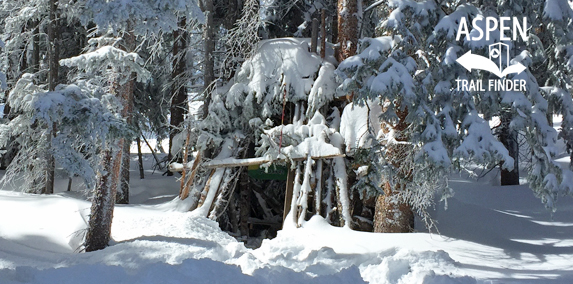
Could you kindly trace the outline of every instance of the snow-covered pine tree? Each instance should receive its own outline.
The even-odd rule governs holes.
[[[554,208],[554,200],[559,194],[568,192],[570,171],[559,167],[555,160],[556,133],[546,120],[547,102],[541,94],[536,79],[528,69],[510,78],[527,80],[527,92],[509,92],[483,93],[456,89],[456,79],[479,78],[480,71],[468,72],[454,60],[466,53],[468,47],[476,53],[483,52],[484,42],[455,41],[459,21],[464,16],[470,23],[474,17],[483,17],[494,11],[485,12],[470,3],[454,5],[446,1],[436,3],[432,1],[394,1],[384,8],[388,16],[379,26],[379,32],[387,37],[363,40],[359,55],[352,57],[341,63],[338,69],[344,82],[342,87],[345,92],[353,91],[358,95],[356,101],[378,98],[383,110],[381,121],[392,126],[383,137],[376,155],[381,163],[375,168],[384,169],[381,177],[369,179],[389,181],[390,185],[398,189],[397,201],[409,203],[423,217],[428,217],[423,212],[432,202],[434,193],[450,194],[447,184],[447,175],[451,170],[460,171],[471,162],[488,167],[500,163],[509,171],[514,167],[514,161],[508,151],[492,133],[487,121],[481,117],[489,118],[500,115],[502,107],[513,113],[510,124],[512,130],[523,132],[527,138],[527,146],[532,149],[534,160],[532,168],[528,169],[528,181],[535,194],[550,208]],[[410,148],[409,154],[401,158],[399,166],[391,161],[393,144]],[[530,51],[517,49],[513,63],[519,62],[530,68],[531,64]],[[407,123],[402,127],[403,132],[396,132],[400,122]],[[407,114],[400,116],[407,107]],[[405,136],[402,142],[396,138]],[[496,41],[494,37],[488,44]]]
[[[11,88],[20,78],[21,74],[26,73],[34,74],[36,83],[42,90],[46,84],[45,89],[54,91],[60,79],[58,59],[63,51],[68,54],[74,53],[73,49],[60,48],[62,30],[60,22],[70,20],[54,1],[33,1],[25,3],[18,1],[3,1],[0,7],[0,13],[6,13],[7,17],[3,20],[3,31],[11,36],[7,40],[8,61],[6,65],[10,78],[9,82]],[[47,151],[42,155],[47,161],[44,168],[32,167],[28,169],[39,173],[31,175],[39,177],[33,182],[44,184],[44,188],[35,187],[38,192],[53,193],[54,165],[54,158],[49,147],[50,140],[57,135],[57,125],[43,125],[51,130],[52,134],[46,140],[48,146],[39,147]],[[18,142],[11,141],[9,147],[16,150]],[[59,1],[60,5],[65,5],[68,1]],[[44,32],[48,37],[41,37],[40,32]],[[71,35],[72,41],[77,36]],[[40,60],[45,53],[45,60]],[[18,114],[13,113],[12,117]]]
[[[92,188],[95,184],[97,172],[99,168],[99,158],[98,154],[104,147],[108,138],[117,136],[126,129],[123,121],[115,116],[110,110],[117,102],[111,97],[104,95],[92,94],[78,86],[72,85],[59,85],[55,91],[49,91],[39,88],[33,81],[35,77],[31,74],[24,74],[11,91],[10,100],[14,110],[20,114],[7,124],[0,126],[0,147],[4,146],[9,142],[11,137],[16,137],[21,147],[2,180],[4,184],[21,180],[25,189],[36,193],[35,186],[43,187],[44,183],[34,184],[34,181],[41,179],[46,173],[42,171],[29,171],[33,167],[44,168],[47,160],[33,158],[40,157],[47,151],[47,144],[46,138],[49,132],[49,128],[44,126],[56,123],[58,127],[58,135],[51,140],[50,149],[57,163],[66,171],[69,176],[78,175],[83,179],[87,188]]]
[[[571,32],[563,32],[571,29],[572,10],[566,1],[515,1],[511,2],[497,1],[496,9],[490,8],[480,12],[484,16],[515,16],[519,19],[526,18],[529,27],[538,27],[529,29],[529,39],[525,42],[518,37],[515,41],[502,41],[498,32],[494,32],[491,42],[478,41],[466,42],[465,45],[478,52],[483,52],[487,45],[497,42],[504,42],[510,46],[512,60],[511,64],[520,63],[528,68],[520,74],[509,75],[509,79],[521,79],[527,82],[526,92],[486,92],[481,100],[476,100],[478,108],[485,118],[499,116],[503,127],[505,123],[507,133],[513,133],[510,143],[500,138],[512,156],[517,155],[514,140],[517,132],[525,138],[524,148],[531,150],[526,154],[529,164],[526,169],[528,182],[535,195],[550,209],[555,209],[554,203],[559,195],[570,193],[570,171],[559,166],[555,161],[559,151],[556,145],[558,134],[552,126],[552,114],[561,115],[566,126],[562,127],[560,136],[570,143],[566,133],[568,125],[565,121],[572,112],[570,91],[566,87],[571,78],[567,64],[570,57],[565,50],[572,42]],[[557,17],[549,16],[558,9]],[[475,2],[476,6],[482,2]]]
[[[111,67],[112,84],[108,85],[109,91],[120,98],[123,105],[121,113],[124,118],[129,121],[133,110],[133,96],[135,80],[144,81],[149,79],[149,72],[142,67],[143,61],[136,52],[136,36],[155,35],[165,32],[169,33],[178,28],[179,15],[183,15],[191,20],[202,20],[203,16],[194,0],[186,1],[157,1],[153,0],[132,2],[115,1],[87,0],[75,2],[73,6],[77,8],[79,18],[84,25],[95,23],[99,33],[103,35],[108,34],[119,37],[114,41],[105,38],[97,50],[91,52],[66,61],[67,65],[74,66],[87,74],[100,74]],[[103,162],[104,167],[94,193],[88,230],[85,243],[85,251],[104,249],[110,239],[111,225],[117,188],[120,181],[120,172],[125,172],[121,176],[122,186],[120,198],[128,197],[129,153],[130,137],[125,137],[117,142],[122,152],[114,152],[114,146],[103,152]],[[112,44],[107,45],[106,41]]]
[[[573,75],[573,12],[571,2],[567,3],[567,1],[547,0],[543,4],[542,25],[542,29],[539,29],[539,41],[542,45],[538,52],[545,56],[538,56],[547,62],[546,73],[548,76],[545,81],[540,82],[540,86],[544,86],[544,90],[548,95],[549,107],[554,113],[562,116],[561,128],[559,133],[559,137],[565,139],[571,159],[573,156],[573,108],[572,101],[573,85],[572,81]],[[571,162],[569,167],[573,170],[573,162]]]

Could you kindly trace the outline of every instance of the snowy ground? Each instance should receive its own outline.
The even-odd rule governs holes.
[[[319,217],[312,218],[301,229],[285,228],[274,240],[265,240],[260,248],[252,250],[220,230],[215,222],[195,217],[191,213],[177,212],[177,202],[173,201],[178,191],[178,183],[172,178],[147,170],[145,179],[140,181],[135,162],[133,166],[131,205],[116,206],[112,231],[113,244],[105,250],[91,253],[76,253],[77,248],[83,236],[90,205],[79,191],[60,192],[51,196],[30,195],[4,190],[0,192],[0,283],[309,283],[573,283],[573,203],[570,197],[560,200],[558,211],[551,216],[526,186],[502,187],[488,185],[489,181],[471,181],[461,178],[453,178],[451,185],[457,192],[448,202],[448,210],[440,203],[434,213],[441,235],[425,233],[422,225],[414,234],[379,234],[358,232],[332,227]],[[59,190],[65,190],[66,180],[62,179],[56,185]],[[152,160],[151,154],[146,156],[148,163]]]

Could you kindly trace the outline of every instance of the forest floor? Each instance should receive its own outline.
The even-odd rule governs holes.
[[[132,168],[131,205],[117,205],[114,215],[111,246],[101,251],[78,254],[89,213],[90,204],[79,188],[66,193],[67,179],[59,179],[56,185],[57,193],[51,196],[26,194],[8,190],[0,190],[0,283],[241,283],[484,283],[573,283],[573,199],[567,196],[559,200],[556,213],[551,214],[525,185],[505,187],[495,186],[495,173],[478,181],[454,176],[449,183],[456,195],[448,200],[446,210],[443,202],[437,203],[431,215],[436,219],[439,232],[428,233],[423,224],[417,222],[417,232],[408,234],[381,234],[358,232],[330,226],[323,218],[314,217],[298,229],[288,228],[281,230],[275,239],[263,241],[260,248],[250,249],[219,229],[217,223],[188,212],[178,212],[176,198],[179,184],[175,179],[147,169],[145,179],[140,180],[134,155]],[[151,163],[152,155],[145,155],[146,162]],[[75,186],[81,182],[74,179]]]

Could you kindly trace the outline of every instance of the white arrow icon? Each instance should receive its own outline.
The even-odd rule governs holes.
[[[526,67],[520,63],[517,63],[507,67],[501,72],[496,64],[488,58],[476,54],[472,54],[470,50],[455,61],[457,62],[469,71],[473,69],[483,70],[487,71],[496,75],[500,78],[504,77],[509,74],[514,73],[520,73],[526,69]]]

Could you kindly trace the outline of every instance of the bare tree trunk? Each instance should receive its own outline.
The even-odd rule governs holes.
[[[118,204],[129,204],[129,193],[130,171],[130,147],[131,141],[128,141],[128,139],[123,138],[124,140],[122,149],[121,154],[121,172],[120,189],[117,193],[116,202]]]
[[[214,28],[214,13],[213,0],[206,0],[205,3],[205,8],[206,20],[204,28],[205,38],[205,47],[204,80],[204,88],[206,92],[212,83],[215,79],[214,68],[214,53],[215,47]],[[203,115],[205,118],[208,114],[208,104],[206,109],[205,107],[204,109]],[[206,96],[206,102],[210,100],[210,96]]]
[[[375,208],[374,223],[374,232],[391,233],[405,233],[413,231],[414,225],[414,215],[410,206],[406,203],[398,195],[406,184],[395,184],[394,187],[387,181],[384,186],[384,194],[377,197]],[[395,143],[388,146],[387,158],[392,165],[397,169],[400,176],[400,180],[405,183],[410,180],[411,169],[404,165],[403,162],[412,150],[410,145],[406,144]],[[409,125],[406,120],[409,110],[405,109],[402,111],[395,111],[400,121],[395,125],[386,125],[387,129],[391,128],[394,132],[395,139],[399,142],[408,141],[409,138],[406,132]],[[393,177],[386,177],[389,180]]]
[[[105,150],[102,159],[104,170],[99,174],[96,188],[94,196],[93,196],[88,229],[84,245],[86,252],[89,252],[103,249],[108,245],[111,234],[111,227],[113,216],[117,186],[116,182],[119,177],[120,167],[121,162],[116,160],[122,155],[120,151]],[[114,156],[116,157],[114,161]]]
[[[358,10],[358,4],[357,0],[338,0],[338,42],[340,45],[340,51],[337,58],[340,62],[347,58],[356,54],[359,34],[359,16],[361,11]]]
[[[326,55],[326,10],[323,9],[321,12],[321,41],[320,39],[321,45],[321,49],[320,54],[322,59],[323,58],[324,59]]]
[[[130,152],[131,140],[126,138],[122,138],[121,165],[121,177],[120,184],[121,182],[120,190],[117,191],[116,204],[129,204],[130,160]],[[133,73],[128,75],[120,74],[117,80],[121,81],[121,76],[130,76],[126,83],[120,86],[116,90],[116,96],[120,97],[123,105],[122,114],[128,124],[132,125],[134,102],[135,78],[135,74]],[[135,36],[130,28],[123,34],[123,44],[122,49],[128,52],[133,52],[135,49]]]
[[[412,232],[414,227],[414,215],[410,206],[406,203],[401,202],[400,200],[396,198],[396,190],[392,188],[390,184],[387,182],[384,186],[384,190],[385,194],[378,195],[376,199],[374,222],[374,232],[387,233],[405,233]]]
[[[181,174],[180,188],[180,192],[179,196],[182,201],[188,197],[188,190],[187,183],[188,183],[186,175],[187,171],[186,169],[188,161],[188,155],[190,135],[190,131],[188,129],[187,134],[187,136],[185,142],[183,157],[183,166]],[[200,160],[196,158],[193,164],[195,166],[199,161]],[[196,168],[195,167],[191,170],[195,172],[196,172]],[[193,181],[191,179],[189,186],[190,186]],[[198,157],[199,159],[199,154]]]
[[[500,117],[501,121],[499,139],[509,152],[509,154],[514,160],[514,166],[513,170],[501,169],[501,185],[519,185],[519,147],[517,139],[517,131],[510,129],[511,115],[510,113],[504,113]]]
[[[40,41],[39,22],[37,21],[34,22],[35,27],[33,31],[33,42],[32,63],[32,73],[35,73],[39,71],[40,63]]]
[[[173,86],[172,88],[170,112],[171,113],[170,122],[169,146],[168,159],[173,159],[172,155],[173,139],[175,135],[181,132],[179,128],[180,128],[188,111],[186,85],[187,81],[185,76],[186,70],[186,58],[187,40],[186,21],[185,17],[182,17],[178,24],[178,29],[173,33],[174,41],[172,55],[173,53],[172,72]],[[174,173],[168,172],[168,176]]]
[[[56,0],[50,0],[49,5],[49,19],[50,21],[48,25],[48,56],[49,62],[48,85],[49,91],[54,91],[58,83],[59,59],[59,46],[58,29],[59,25],[57,19],[57,7]],[[46,157],[47,161],[46,172],[46,184],[43,193],[48,194],[52,194],[54,191],[55,169],[55,161],[52,153],[48,152]],[[49,126],[50,130],[47,137],[48,148],[51,149],[52,138],[56,136],[56,125],[54,124]]]
[[[206,21],[204,27],[205,47],[204,62],[204,89],[207,94],[208,90],[212,83],[215,79],[214,68],[214,57],[213,57],[215,48],[214,29],[214,22],[213,15],[214,13],[213,0],[207,0],[205,6]],[[203,110],[203,117],[206,117],[208,114],[208,103]],[[210,102],[210,96],[206,94],[206,103]]]
[[[337,31],[336,30],[337,41],[340,46],[340,50],[335,55],[340,63],[341,62],[351,56],[355,55],[357,48],[358,41],[359,23],[358,18],[359,12],[357,0],[338,0]],[[348,189],[352,187],[348,182],[346,171],[346,164],[344,158],[335,158],[332,163],[332,173],[336,179],[335,187],[338,223],[342,226],[352,227],[352,220],[349,198],[351,194]],[[323,10],[323,22],[326,22],[326,16]],[[352,94],[348,94],[346,98],[351,98]],[[339,145],[342,150],[344,145]],[[325,55],[325,49],[322,53]],[[342,108],[344,106],[338,105]]]
[[[20,73],[24,73],[28,71],[28,67],[27,50],[27,43],[24,43],[22,47],[23,48],[22,51],[19,64],[20,72]],[[21,31],[22,33],[26,33],[26,26],[23,26]]]
[[[215,47],[214,28],[214,11],[213,0],[206,0],[204,10],[205,8],[206,21],[204,27],[205,52],[204,65],[204,92],[205,96],[203,106],[203,119],[207,118],[209,111],[209,105],[211,101],[210,86],[214,82],[215,78],[214,67],[214,53]],[[202,156],[205,158],[211,158],[212,154],[210,150],[208,149],[204,151]]]
[[[311,34],[311,46],[310,51],[314,53],[317,53],[318,39],[318,35],[319,23],[318,19],[314,18],[312,21]]]
[[[204,76],[204,88],[206,91],[215,79],[214,68],[214,53],[215,47],[214,28],[214,11],[213,0],[206,0],[205,3],[205,8],[206,20],[204,28],[205,38],[205,53]],[[208,109],[204,109],[204,117],[208,113]]]
[[[144,179],[145,178],[144,171],[143,160],[142,156],[141,141],[140,137],[138,136],[136,140],[137,144],[138,152],[138,162],[140,175],[140,179]]]
[[[249,225],[248,223],[250,215],[251,208],[250,207],[250,199],[251,191],[249,187],[249,182],[247,172],[247,170],[242,168],[241,171],[239,185],[239,213],[240,211],[239,218],[240,219],[239,226],[239,230],[242,236],[249,237]]]

